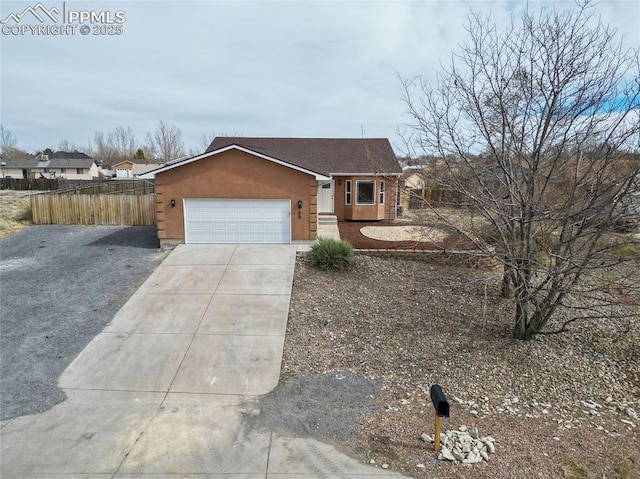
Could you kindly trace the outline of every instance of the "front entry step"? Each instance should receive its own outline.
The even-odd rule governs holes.
[[[324,215],[322,214],[318,216],[318,224],[321,225],[337,225],[337,216],[333,215]]]

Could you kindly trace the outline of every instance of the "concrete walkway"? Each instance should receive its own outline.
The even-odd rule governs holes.
[[[244,419],[260,412],[252,406],[256,397],[272,390],[278,382],[297,246],[279,245],[182,245],[176,248],[128,301],[105,330],[94,339],[60,377],[59,384],[69,399],[43,414],[20,417],[3,423],[0,432],[0,475],[4,478],[68,477],[87,479],[93,478],[180,477],[198,473],[204,478],[311,478],[358,477],[395,478],[403,476],[359,463],[325,444],[309,439],[281,437],[268,431],[251,429]]]
[[[336,215],[326,215],[322,214],[318,216],[318,229],[317,233],[319,237],[331,238],[339,241],[341,239],[338,226],[337,219]]]

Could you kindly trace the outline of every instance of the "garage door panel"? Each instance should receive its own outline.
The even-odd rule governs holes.
[[[290,200],[231,200],[209,199],[185,199],[185,227],[187,243],[290,243]]]

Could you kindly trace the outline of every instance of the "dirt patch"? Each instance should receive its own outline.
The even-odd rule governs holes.
[[[301,373],[282,379],[277,388],[259,399],[258,406],[251,409],[254,413],[255,421],[258,426],[283,435],[298,437],[312,437],[323,440],[346,439],[357,433],[361,414],[374,412],[379,406],[377,400],[381,390],[382,379],[371,379],[345,371],[322,374]]]
[[[640,478],[640,442],[638,414],[640,410],[640,323],[620,324],[612,320],[574,323],[569,333],[522,342],[511,339],[511,308],[499,296],[500,274],[384,258],[358,256],[354,269],[340,272],[321,272],[310,267],[302,256],[297,260],[282,366],[283,377],[295,378],[305,374],[327,375],[349,371],[356,377],[373,378],[383,381],[377,407],[361,414],[357,433],[345,439],[333,438],[366,464],[373,460],[411,477],[453,479],[485,477],[510,479],[568,477],[581,470],[579,477]],[[433,410],[429,396],[430,385],[440,383],[451,404],[451,417],[443,422],[443,430],[477,426],[481,434],[496,438],[496,451],[488,462],[471,466],[437,461],[432,448],[419,439],[422,433],[433,434]],[[334,409],[322,409],[330,417]]]

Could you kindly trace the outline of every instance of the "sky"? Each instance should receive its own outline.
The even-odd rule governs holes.
[[[409,79],[419,75],[430,81],[466,37],[465,23],[471,10],[489,13],[498,25],[506,25],[513,14],[519,18],[527,7],[531,13],[543,7],[574,8],[574,1],[545,2],[532,0],[458,1],[448,0],[398,1],[156,1],[42,1],[38,10],[38,0],[16,2],[1,0],[0,19],[5,21],[0,39],[0,124],[16,136],[18,147],[32,153],[48,148],[56,149],[64,138],[81,150],[93,140],[96,131],[109,132],[120,126],[132,128],[139,143],[163,121],[181,128],[186,149],[194,153],[203,151],[202,136],[224,135],[292,137],[388,137],[397,154],[403,154],[398,128],[410,121],[403,99],[403,88],[398,76]],[[616,28],[626,47],[640,46],[640,3],[636,0],[601,0],[594,9],[604,22]],[[44,19],[43,23],[29,11],[19,20],[8,17],[25,11],[32,6]],[[83,13],[100,17],[80,23],[69,16]],[[50,28],[47,34],[34,35],[28,26]],[[57,21],[45,17],[44,7]]]

